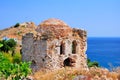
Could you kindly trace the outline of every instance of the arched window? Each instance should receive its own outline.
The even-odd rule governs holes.
[[[60,48],[60,52],[61,56],[63,54],[65,54],[65,43],[61,43]]]
[[[76,52],[77,42],[74,40],[72,43],[72,54],[76,54]]]

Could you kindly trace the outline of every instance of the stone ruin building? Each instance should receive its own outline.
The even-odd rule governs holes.
[[[22,38],[22,60],[25,61],[31,61],[32,63],[31,67],[32,67],[33,70],[47,69],[52,70],[58,69],[66,66],[78,68],[87,68],[87,58],[85,53],[87,48],[87,44],[86,41],[87,35],[85,30],[77,29],[72,28],[67,25],[67,24],[62,21],[61,20],[52,18],[44,21],[38,25],[38,26],[35,31],[37,32],[35,33],[29,33],[25,34]]]

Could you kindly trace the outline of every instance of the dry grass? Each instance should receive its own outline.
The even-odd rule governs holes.
[[[115,67],[117,68],[113,68],[113,72],[114,72],[118,73],[118,77],[117,75],[118,80],[120,80],[120,67]]]
[[[78,73],[77,70],[76,70],[69,68],[63,68],[58,70],[45,72],[43,71],[36,72],[33,76],[35,79],[36,80],[72,80],[73,77],[74,79],[74,75]]]
[[[8,28],[6,29],[0,30],[0,39],[1,39],[6,36],[7,37],[12,38],[16,38],[17,40],[21,40],[22,39],[22,35],[23,35],[30,32],[34,32],[36,27],[35,25],[31,23],[32,24],[25,26],[27,27],[23,27],[23,25],[19,25],[21,26],[15,28],[13,27]]]
[[[118,73],[114,72],[110,72],[106,69],[98,68],[91,68],[93,69],[89,69],[91,70],[89,71],[93,79],[97,78],[95,77],[98,76],[98,78],[96,79],[103,80],[107,80],[108,79],[113,80],[117,80]]]
[[[87,80],[120,80],[120,73],[114,72],[110,72],[106,69],[98,68],[90,68],[88,72],[88,70],[80,69],[67,68],[63,68],[58,70],[52,71],[46,71],[48,72],[43,71],[39,71],[35,73],[32,75],[35,80],[73,80],[76,76],[83,75],[88,77],[89,79]]]

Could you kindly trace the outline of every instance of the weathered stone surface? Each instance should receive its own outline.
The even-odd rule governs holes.
[[[34,72],[35,71],[43,68],[52,70],[61,68],[66,66],[78,68],[87,68],[87,65],[86,60],[87,60],[86,55],[85,53],[87,48],[86,37],[86,31],[78,29],[73,29],[71,28],[66,24],[62,21],[57,19],[49,19],[47,20],[42,22],[39,26],[36,31],[37,34],[29,33],[23,36],[22,43],[22,60],[25,61],[30,61],[32,62],[32,66],[31,66]]]

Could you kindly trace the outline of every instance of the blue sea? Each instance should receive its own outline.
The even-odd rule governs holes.
[[[87,53],[87,57],[91,59],[91,61],[95,61],[99,62],[100,66],[106,68],[110,69],[111,66],[114,67],[120,66],[120,38],[105,38],[99,37],[95,38],[93,37],[89,37],[87,41],[88,41]]]

